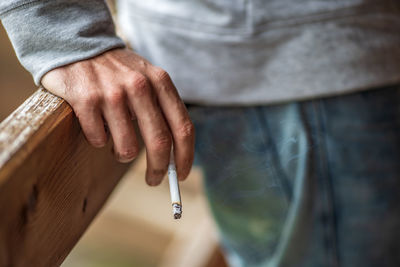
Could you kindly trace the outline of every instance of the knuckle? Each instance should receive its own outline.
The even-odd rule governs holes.
[[[88,91],[84,94],[81,97],[79,102],[84,106],[95,106],[99,104],[101,99],[100,95],[96,92],[92,90],[93,91]]]
[[[118,105],[120,105],[124,100],[124,93],[122,90],[116,89],[112,89],[114,90],[110,90],[106,95],[106,101],[113,106]]]
[[[144,75],[140,74],[135,74],[137,75],[133,75],[132,79],[130,82],[130,86],[134,96],[141,96],[145,95],[149,93],[150,85],[148,80]]]
[[[132,160],[137,157],[138,153],[138,151],[137,147],[133,147],[129,148],[126,148],[120,151],[119,151],[117,156],[120,161],[128,161]]]
[[[190,138],[194,137],[195,133],[195,128],[192,122],[190,120],[188,121],[183,123],[178,129],[176,133],[177,137],[183,139]]]
[[[172,140],[169,134],[162,134],[158,136],[151,142],[150,149],[156,151],[163,151],[168,150],[170,149],[172,144]]]
[[[158,81],[165,82],[170,81],[170,77],[168,73],[163,69],[158,67],[154,67],[153,72],[155,76]]]

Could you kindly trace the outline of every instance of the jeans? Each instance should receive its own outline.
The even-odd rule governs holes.
[[[204,184],[209,203],[219,229],[222,246],[231,267],[258,267],[299,266],[303,267],[326,266],[360,267],[373,266],[400,266],[400,86],[391,86],[342,96],[276,105],[247,107],[221,107],[191,106],[189,110],[197,131],[196,152],[196,162],[201,165],[205,177]]]

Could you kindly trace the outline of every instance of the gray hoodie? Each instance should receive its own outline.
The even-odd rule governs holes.
[[[400,0],[394,0],[171,0],[118,0],[119,25],[136,51],[154,64],[161,66],[171,74],[183,99],[189,102],[204,104],[232,105],[263,104],[346,93],[400,82]],[[95,56],[115,47],[124,47],[123,42],[116,36],[108,9],[103,0],[1,0],[0,5],[0,16],[14,46],[18,57],[27,70],[31,72],[37,84],[45,73],[53,68]]]

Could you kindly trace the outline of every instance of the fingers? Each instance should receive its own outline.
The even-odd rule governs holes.
[[[148,79],[141,74],[133,74],[131,85],[127,92],[131,108],[135,113],[146,148],[147,161],[146,180],[147,183],[152,186],[157,185],[161,182],[168,168],[170,153],[172,142],[170,132],[163,115],[159,107],[151,85]]]
[[[113,89],[108,91],[105,95],[104,108],[103,107],[104,116],[106,120],[111,133],[114,145],[114,152],[117,159],[121,162],[128,162],[134,159],[138,154],[139,148],[133,125],[131,120],[131,116],[129,113],[125,94],[122,89]]]
[[[186,179],[193,163],[194,155],[195,133],[193,124],[191,121],[185,106],[183,102],[180,98],[178,92],[168,74],[163,70],[157,67],[153,67],[148,73],[149,77],[150,77],[158,99],[159,104],[167,121],[172,134],[174,147],[174,152],[175,162],[179,179],[182,180]]]
[[[174,85],[166,72],[153,66],[140,56],[126,49],[115,49],[90,59],[77,62],[58,68],[47,73],[42,80],[42,84],[50,91],[64,98],[71,104],[79,119],[87,140],[94,146],[99,147],[105,145],[107,138],[103,123],[107,123],[114,142],[114,150],[118,160],[124,162],[129,161],[137,155],[139,149],[133,125],[131,120],[136,118],[147,150],[147,165],[146,180],[149,185],[156,185],[160,183],[167,170],[170,156],[170,152],[173,142],[175,161],[179,178],[183,179],[187,177],[193,161],[194,149],[194,129],[184,104],[181,100]]]
[[[82,129],[87,140],[92,146],[100,148],[104,146],[107,142],[107,135],[105,131],[103,118],[102,118],[100,110],[97,104],[99,100],[95,95],[91,96],[87,95],[82,97],[80,101],[82,103],[75,108],[75,112],[79,120]]]

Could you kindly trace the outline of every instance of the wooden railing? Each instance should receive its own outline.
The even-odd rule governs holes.
[[[62,263],[99,211],[130,165],[118,163],[113,156],[110,142],[103,149],[96,149],[90,146],[85,139],[77,119],[69,105],[63,100],[40,88],[17,109],[0,124],[0,266],[58,266]],[[169,230],[171,236],[157,266],[170,267],[184,266],[203,267],[221,267],[226,266],[217,242],[213,225],[209,216],[203,206],[204,198],[199,191],[191,197],[187,196],[185,204],[193,207],[186,222]]]
[[[113,157],[110,144],[101,149],[92,148],[85,140],[73,111],[67,103],[43,89],[39,89],[16,110],[0,124],[0,219],[0,266],[59,266],[79,239],[98,212],[122,176],[130,165],[118,163]]]

